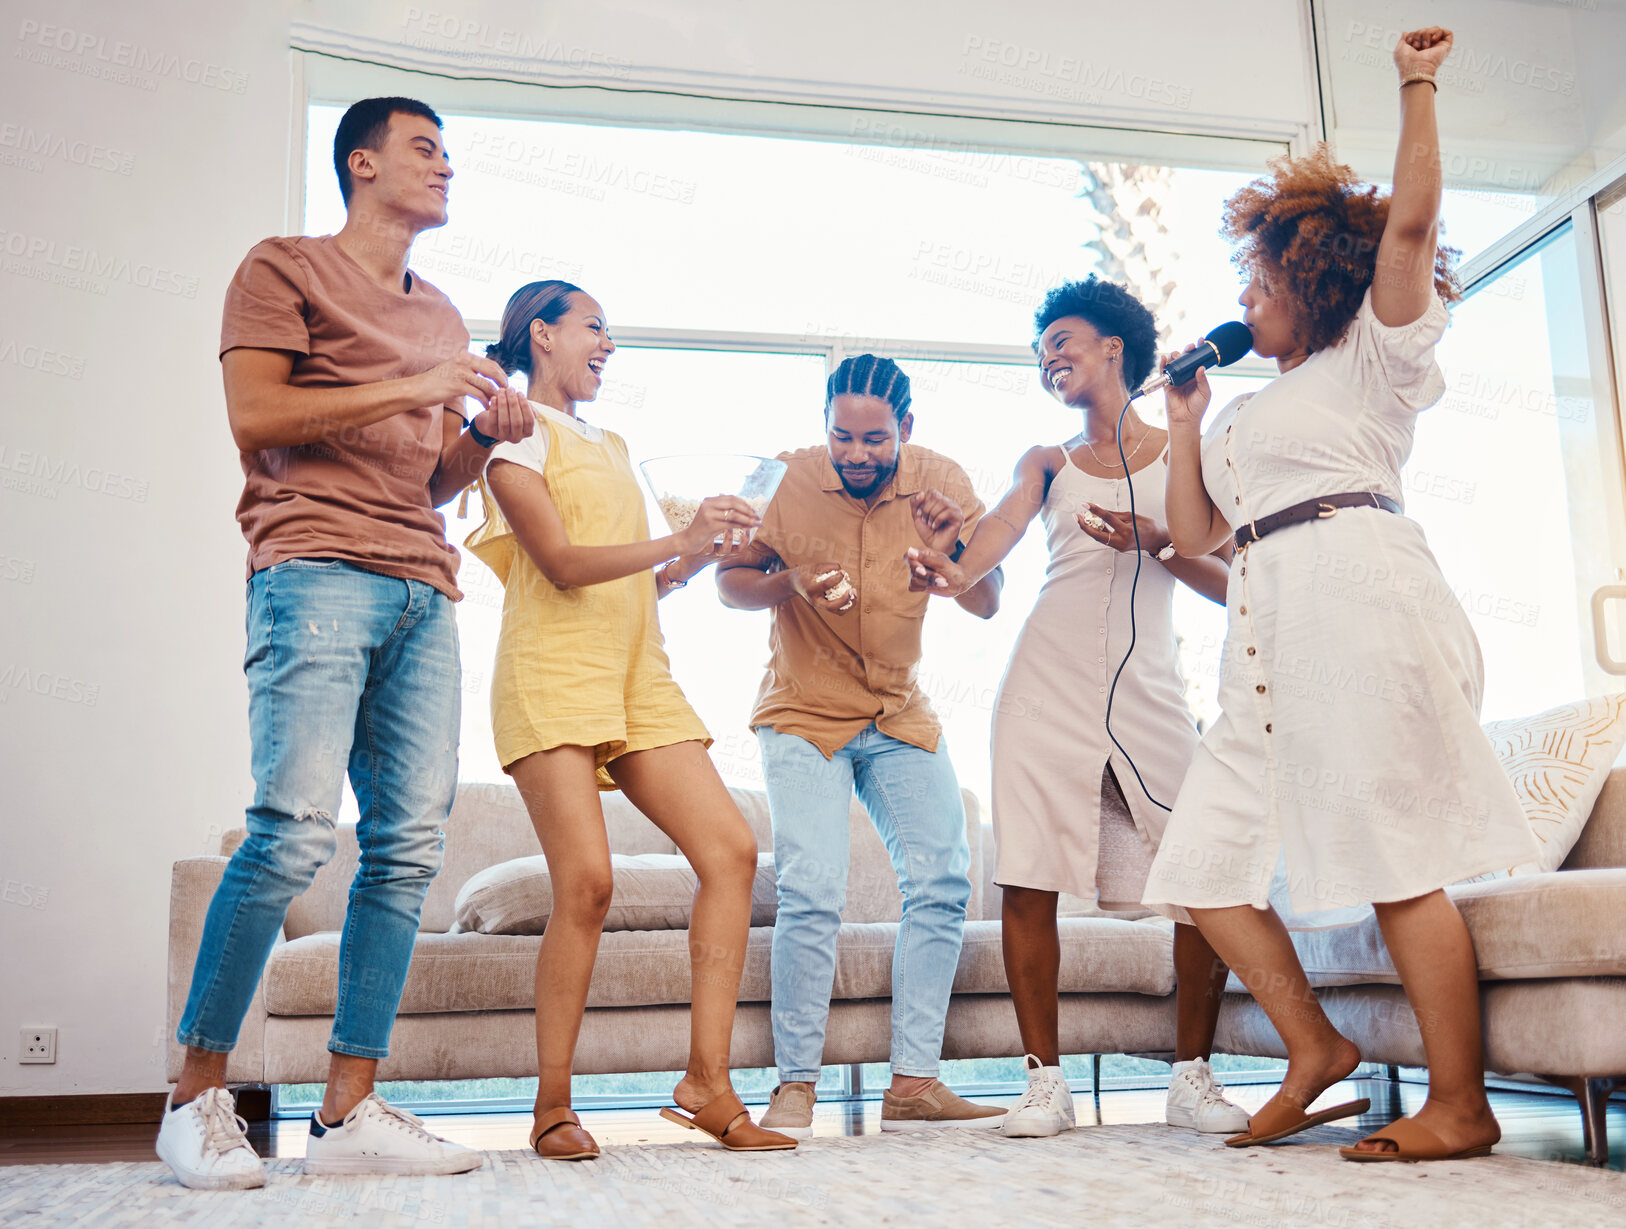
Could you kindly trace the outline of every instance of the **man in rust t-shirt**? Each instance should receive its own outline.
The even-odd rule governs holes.
[[[445,407],[427,403],[362,426],[335,421],[309,442],[241,451],[245,484],[236,515],[249,544],[248,575],[289,559],[341,559],[378,573],[422,581],[455,600],[458,553],[445,537],[444,520],[431,501],[431,485],[444,449]],[[340,389],[415,376],[468,349],[469,337],[460,314],[443,293],[409,271],[400,286],[382,286],[346,252],[336,236],[267,239],[253,246],[226,291],[220,346],[222,358],[240,347],[295,355],[287,385],[301,389]]]
[[[456,785],[461,675],[455,617],[457,557],[437,509],[478,475],[493,444],[528,435],[534,419],[493,362],[470,355],[462,318],[446,297],[407,268],[415,235],[445,222],[450,171],[434,111],[412,99],[366,99],[345,113],[335,139],[335,164],[347,208],[347,223],[337,235],[270,239],[252,247],[227,290],[220,346],[228,414],[246,479],[237,515],[248,543],[247,678],[255,792],[242,841],[228,862],[209,906],[178,1035],[187,1057],[160,1127],[157,1150],[184,1185],[219,1189],[264,1185],[264,1167],[236,1124],[226,1083],[228,1058],[289,904],[337,849],[336,817],[347,773],[359,804],[359,860],[338,952],[328,1088],[306,1148],[306,1172],[450,1174],[476,1168],[481,1155],[436,1137],[372,1092],[377,1060],[384,1058],[416,936],[422,901],[441,861],[442,831]],[[469,396],[482,407],[465,434],[462,407]],[[258,1068],[233,1075],[259,1080]]]

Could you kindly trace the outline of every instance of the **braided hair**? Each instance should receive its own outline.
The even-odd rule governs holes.
[[[897,420],[901,422],[911,406],[910,380],[894,360],[865,353],[845,359],[827,380],[826,410],[838,395],[853,394],[877,397],[889,403]]]
[[[551,279],[526,284],[514,292],[504,309],[499,328],[499,339],[486,347],[486,355],[508,374],[523,373],[529,378],[534,374],[531,369],[530,325],[538,318],[549,324],[555,324],[571,310],[570,295],[582,292],[578,286],[561,280]]]

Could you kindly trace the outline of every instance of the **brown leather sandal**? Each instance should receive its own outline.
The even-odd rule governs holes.
[[[578,1160],[595,1159],[601,1154],[594,1138],[581,1126],[578,1116],[568,1107],[558,1107],[544,1113],[535,1119],[529,1138],[531,1148],[542,1158],[557,1160]]]
[[[1491,1155],[1493,1145],[1484,1145],[1453,1151],[1431,1131],[1409,1118],[1402,1118],[1366,1137],[1362,1142],[1387,1142],[1394,1145],[1395,1151],[1363,1150],[1356,1147],[1342,1147],[1339,1151],[1344,1159],[1356,1162],[1412,1162],[1466,1159]]]
[[[1367,1112],[1370,1108],[1370,1099],[1362,1098],[1310,1114],[1286,1102],[1278,1102],[1273,1108],[1268,1106],[1250,1118],[1248,1132],[1229,1137],[1223,1142],[1230,1147],[1244,1147],[1275,1142],[1322,1124]]]
[[[798,1142],[795,1138],[756,1125],[735,1092],[730,1091],[713,1100],[691,1116],[676,1108],[663,1108],[660,1112],[662,1117],[685,1127],[703,1132],[730,1151],[759,1151],[796,1149]]]

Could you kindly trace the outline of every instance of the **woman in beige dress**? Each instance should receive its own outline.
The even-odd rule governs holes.
[[[1051,290],[1035,317],[1040,374],[1047,390],[1083,418],[1083,431],[1063,445],[1034,446],[1019,460],[1011,489],[985,519],[956,565],[940,557],[917,570],[917,586],[952,595],[975,583],[1011,551],[1037,515],[1044,525],[1050,554],[1044,586],[1013,648],[992,721],[992,817],[997,846],[996,882],[1002,886],[1003,959],[1027,1056],[1029,1088],[1002,1125],[1007,1136],[1048,1136],[1075,1125],[1071,1096],[1059,1067],[1057,896],[1065,891],[1109,910],[1138,910],[1148,869],[1199,737],[1177,661],[1171,602],[1177,580],[1217,603],[1224,599],[1229,549],[1193,561],[1174,557],[1163,522],[1166,434],[1123,408],[1156,362],[1154,317],[1126,289],[1092,277]],[[1182,920],[1175,927],[1177,1038],[1166,1116],[1169,1124],[1213,1133],[1242,1130],[1248,1115],[1226,1099],[1208,1064],[1227,970],[1197,929]],[[1132,483],[1142,556],[1136,581],[1135,538],[1128,518]]]

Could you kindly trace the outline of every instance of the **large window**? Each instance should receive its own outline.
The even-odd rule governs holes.
[[[968,143],[867,141],[860,121],[847,141],[451,113],[444,118],[454,169],[450,225],[419,239],[412,262],[460,306],[477,340],[488,340],[510,292],[527,281],[556,276],[584,286],[605,305],[619,343],[600,398],[582,416],[624,435],[635,459],[720,449],[767,454],[820,442],[824,378],[841,357],[870,350],[896,357],[913,378],[917,442],[961,461],[985,503],[997,501],[1024,449],[1070,437],[1081,423],[1041,390],[1029,348],[1033,312],[1048,287],[1093,272],[1130,284],[1153,309],[1172,344],[1237,315],[1238,278],[1218,232],[1222,201],[1281,150],[1262,143],[1250,170],[1131,166],[1079,158],[984,152]],[[1451,392],[1423,418],[1406,478],[1410,510],[1424,525],[1483,642],[1487,663],[1487,717],[1507,716],[1616,686],[1591,662],[1587,596],[1616,576],[1602,509],[1617,506],[1620,462],[1612,405],[1597,404],[1585,379],[1598,360],[1597,329],[1582,328],[1584,248],[1562,227],[1476,285],[1440,351]],[[1011,648],[1043,580],[1043,535],[1033,530],[1008,558],[1001,613],[984,623],[944,602],[928,616],[921,680],[943,718],[958,774],[987,806],[989,710]],[[709,575],[660,605],[675,675],[717,740],[712,757],[730,784],[761,786],[755,744],[745,725],[767,653],[767,614],[724,610]],[[465,551],[459,617],[465,673],[462,779],[499,780],[486,699],[503,595],[492,574]],[[1204,724],[1214,717],[1224,610],[1181,587],[1174,612],[1191,709]],[[1526,193],[1447,192],[1446,237],[1471,254],[1491,248],[1537,207]],[[332,232],[344,218],[329,159],[339,106],[309,108],[303,229]],[[664,1074],[582,1078],[582,1097],[662,1095]],[[1274,370],[1251,358],[1215,379],[1216,406],[1261,386]],[[1019,1063],[951,1064],[966,1086],[1020,1079]],[[535,1081],[477,1081],[439,1096],[529,1096]],[[1108,1056],[1103,1079],[1144,1077],[1163,1068],[1126,1056]],[[882,1078],[878,1069],[825,1072],[831,1094]],[[477,500],[462,519],[448,508],[448,536],[458,544],[480,523]],[[740,1088],[761,1091],[772,1073],[740,1073]],[[1161,401],[1150,397],[1139,412],[1159,422]],[[1225,1068],[1276,1066],[1246,1059],[1222,1059]],[[1086,1077],[1081,1058],[1068,1058],[1070,1077]]]
[[[898,358],[913,379],[915,442],[961,461],[986,504],[999,499],[1023,450],[1077,433],[1081,422],[1040,388],[1030,349],[1033,313],[1048,287],[1095,272],[1131,283],[1180,342],[1236,314],[1237,279],[1217,230],[1222,200],[1249,177],[1241,172],[1126,166],[938,147],[918,148],[446,114],[445,138],[454,165],[450,225],[418,240],[412,263],[457,303],[476,334],[490,334],[511,291],[530,279],[559,276],[589,289],[605,306],[621,346],[608,365],[603,393],[582,415],[626,437],[635,459],[720,448],[769,454],[822,441],[823,378],[841,356],[872,350]],[[1008,559],[1001,613],[985,623],[944,602],[928,618],[921,678],[943,719],[961,781],[987,804],[990,707],[1013,642],[1042,584],[1046,550],[1035,529]],[[717,740],[713,758],[731,784],[760,785],[755,742],[745,725],[766,656],[767,614],[723,610],[709,576],[660,605],[675,674]],[[502,591],[485,566],[465,552],[460,619],[467,688],[461,757],[464,780],[500,780],[485,701]],[[1176,612],[1195,713],[1212,719],[1224,611],[1183,591]],[[309,110],[306,231],[321,234],[344,224],[329,154],[341,107]],[[1259,386],[1258,366],[1217,382],[1225,398]],[[467,519],[448,518],[448,535],[459,544],[481,519],[472,499]],[[1161,402],[1151,397],[1139,411],[1157,420]]]

